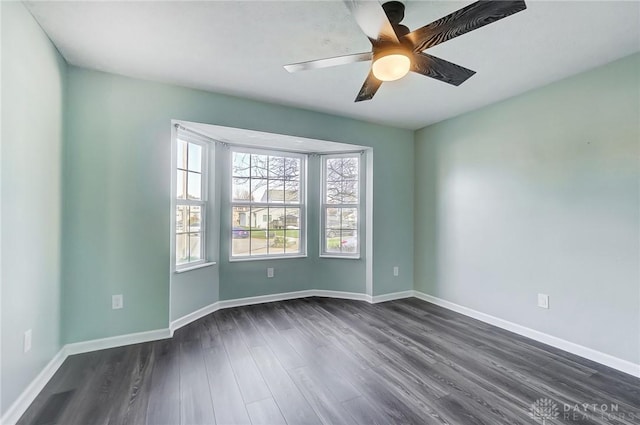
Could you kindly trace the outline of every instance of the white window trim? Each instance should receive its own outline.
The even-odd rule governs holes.
[[[239,145],[230,145],[228,161],[229,163],[228,172],[226,176],[229,180],[228,184],[229,190],[229,196],[228,200],[231,213],[231,222],[233,219],[233,208],[237,206],[267,207],[274,208],[285,208],[288,206],[294,208],[300,208],[300,222],[299,226],[300,246],[300,252],[292,253],[260,255],[250,256],[252,255],[233,256],[233,223],[231,223],[228,239],[229,247],[229,262],[240,262],[282,259],[307,258],[307,182],[308,156],[307,154],[275,149],[261,149],[246,147]],[[233,152],[276,156],[291,158],[300,158],[300,192],[299,196],[300,200],[299,204],[288,203],[271,203],[244,201],[233,201]]]
[[[350,153],[330,154],[320,154],[321,160],[320,164],[321,168],[320,212],[319,257],[322,258],[345,259],[361,259],[362,229],[362,215],[363,173],[364,167],[363,152],[348,152]],[[352,157],[358,157],[358,204],[326,204],[326,161],[329,159]],[[326,231],[325,227],[326,221],[326,208],[357,208],[358,212],[357,217],[357,251],[354,253],[345,253],[327,252],[326,247]]]
[[[172,133],[172,206],[171,211],[172,235],[171,240],[172,272],[177,273],[181,273],[216,264],[217,263],[208,260],[208,254],[207,246],[209,242],[207,232],[207,217],[210,213],[208,200],[210,172],[209,166],[210,146],[212,142],[204,140],[205,139],[194,134],[187,134],[187,130],[180,130],[174,126]],[[176,255],[176,208],[180,205],[195,205],[201,207],[201,250],[201,259],[197,261],[189,262],[182,264],[177,264]],[[178,199],[176,195],[177,189],[177,161],[178,135],[180,131],[185,137],[180,139],[190,143],[196,144],[202,147],[201,160],[201,200],[183,199]]]

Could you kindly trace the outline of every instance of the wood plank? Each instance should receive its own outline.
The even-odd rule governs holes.
[[[125,372],[131,347],[119,347],[103,351],[101,361],[84,386],[79,390],[82,396],[72,408],[73,401],[72,399],[60,418],[60,422],[72,424],[107,423],[110,411],[114,408],[114,399],[117,394],[115,390],[119,385],[120,381],[127,378]]]
[[[291,424],[321,424],[320,420],[291,378],[277,360],[275,356],[268,347],[262,346],[251,348],[251,352],[261,373],[282,413],[287,422]]]
[[[247,347],[244,342],[240,333],[233,331],[221,331],[220,334],[222,339],[236,379],[245,403],[249,403],[271,397],[271,394],[260,373]]]
[[[215,419],[207,374],[201,345],[199,341],[189,341],[180,344],[180,411],[181,423],[194,425],[203,424],[215,424]]]
[[[282,334],[277,330],[273,326],[270,322],[259,315],[255,309],[249,308],[245,312],[247,316],[257,331],[259,331],[263,339],[269,346],[285,369],[297,368],[303,366],[307,363],[298,353]]]
[[[199,323],[200,340],[203,348],[210,348],[216,343],[221,343],[219,336],[220,332],[216,320],[211,314],[204,317],[198,321]]]
[[[246,408],[232,368],[222,343],[220,342],[204,352],[205,361],[215,416],[217,424],[246,424],[250,423]]]
[[[153,355],[154,345],[150,344],[138,344],[131,347],[130,354],[127,360],[127,368],[124,377],[121,381],[119,386],[115,388],[116,395],[112,404],[113,405],[109,416],[109,424],[145,423],[150,393],[149,389],[151,385],[151,376],[154,366],[155,357]]]
[[[269,398],[247,404],[247,410],[253,425],[285,425],[287,424],[278,407],[272,398]]]
[[[303,367],[287,371],[306,399],[310,404],[320,419],[324,424],[338,424],[350,425],[352,422],[352,417],[348,412],[341,404],[339,400],[330,389],[323,384],[323,380],[308,367]]]
[[[59,423],[58,421],[62,413],[66,407],[74,393],[73,390],[66,391],[52,394],[39,412],[38,416],[34,420],[34,425],[53,425]]]
[[[347,401],[342,402],[342,406],[348,411],[357,424],[362,425],[387,425],[391,423],[385,413],[377,408],[375,404],[371,403],[363,397],[358,397]]]
[[[233,309],[232,316],[237,328],[242,335],[248,347],[252,347],[266,345],[267,343],[261,332],[256,327],[248,315],[247,308],[245,307],[241,307],[236,309]]]
[[[95,368],[101,357],[97,352],[80,355],[74,355],[67,358],[63,363],[58,370],[18,421],[17,425],[29,424],[33,423],[40,412],[53,394],[74,391],[66,404],[77,405],[82,396],[77,390],[85,385],[94,372]],[[61,411],[59,417],[63,417],[64,412],[67,407]]]
[[[154,350],[153,354],[155,359],[154,366],[151,376],[152,385],[149,391],[149,399],[146,420],[146,425],[174,425],[180,423],[180,378],[179,355],[179,346],[174,340],[163,340],[154,342]]]

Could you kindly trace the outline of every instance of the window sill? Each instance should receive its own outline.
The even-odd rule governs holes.
[[[325,254],[327,255],[322,255],[318,256],[321,258],[334,259],[341,259],[354,260],[358,260],[362,259],[360,255],[354,256],[341,255],[337,255]]]
[[[290,256],[282,256],[266,257],[268,256],[262,257],[251,257],[241,258],[243,257],[230,258],[229,261],[230,263],[237,262],[260,261],[269,260],[298,259],[303,258],[307,258],[307,255],[294,255]]]
[[[203,263],[192,266],[187,267],[174,270],[177,275],[178,274],[198,269],[218,264],[215,262],[205,262],[207,263]]]

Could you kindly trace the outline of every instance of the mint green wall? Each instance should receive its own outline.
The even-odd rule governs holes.
[[[61,169],[60,162],[63,133],[62,125],[64,89],[66,65],[54,47],[23,5],[18,2],[1,2],[2,76],[1,189],[2,193],[1,222],[2,280],[1,323],[1,387],[0,414],[4,414],[18,396],[60,349],[59,326],[60,275]],[[23,333],[32,328],[33,339],[31,352],[23,353]]]
[[[374,294],[412,289],[413,211],[413,132],[329,115],[70,67],[68,80],[67,137],[64,153],[64,242],[63,275],[65,279],[63,306],[63,330],[65,343],[166,327],[169,320],[170,123],[174,119],[222,125],[374,147]],[[267,261],[228,263],[228,239],[221,237],[219,264],[205,271],[184,273],[173,282],[171,320],[215,301],[215,291],[196,276],[201,275],[215,285],[215,274],[219,272],[219,300],[308,289],[316,276],[333,276],[326,268],[339,268],[340,275],[334,277],[329,289],[364,290],[364,266],[345,260],[279,260],[270,262],[276,269],[276,278],[266,279]],[[124,295],[125,309],[110,310],[110,296],[119,293]],[[220,215],[223,235],[228,231],[229,216],[224,207]],[[401,277],[392,278],[393,265],[400,265]],[[184,286],[177,281],[189,281]]]
[[[458,304],[535,329],[632,362],[640,363],[640,256],[639,239],[640,54],[635,55],[465,115],[422,129],[416,133],[416,158],[415,267],[416,289]],[[536,308],[537,292],[550,295],[550,310]]]

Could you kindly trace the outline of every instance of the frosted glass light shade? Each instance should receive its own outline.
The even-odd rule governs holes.
[[[392,81],[397,80],[405,76],[409,72],[411,65],[409,57],[403,54],[393,53],[376,58],[372,65],[372,72],[376,78],[382,81]]]

